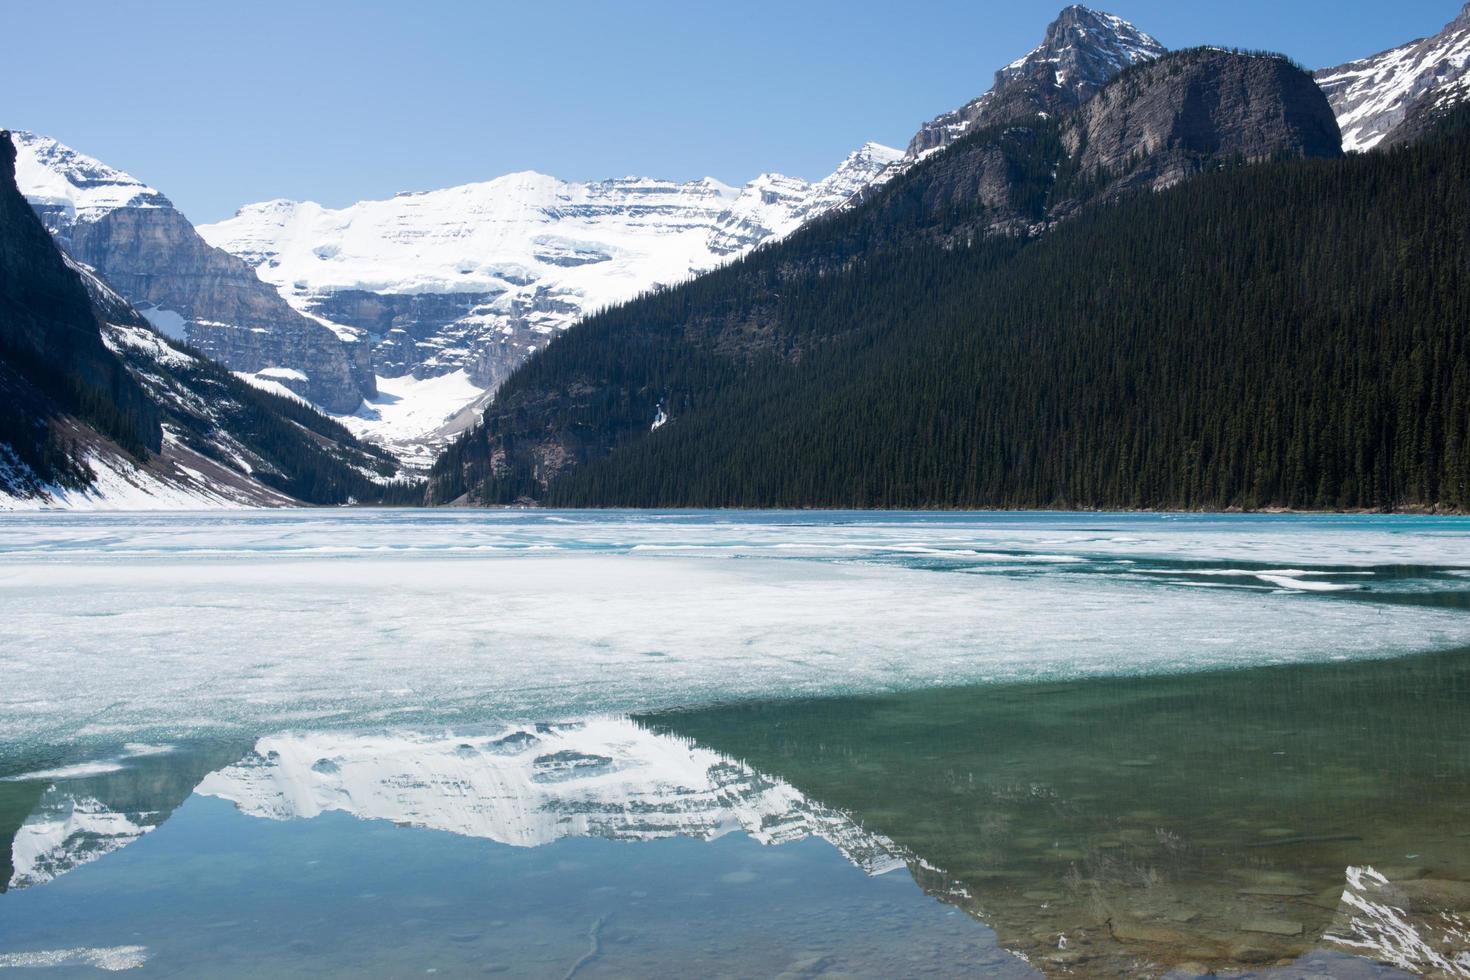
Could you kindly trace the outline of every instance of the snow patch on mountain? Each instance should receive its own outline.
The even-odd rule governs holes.
[[[816,183],[770,172],[737,189],[710,178],[683,183],[640,177],[574,183],[534,172],[330,209],[313,202],[271,201],[245,206],[231,219],[197,229],[209,243],[243,258],[298,311],[326,323],[368,332],[374,347],[374,365],[384,397],[368,399],[359,411],[336,416],[356,433],[383,441],[406,459],[422,459],[476,417],[462,410],[483,400],[523,361],[581,318],[646,291],[689,279],[846,205],[891,176],[902,152],[870,142],[849,155],[834,172]]]
[[[25,131],[12,131],[11,137],[16,149],[16,182],[31,203],[66,212],[73,221],[94,221],[112,210],[125,207],[148,208],[173,207],[164,195],[130,175],[85,154],[76,151],[54,139]]]
[[[1416,111],[1427,107],[1442,108],[1464,100],[1470,85],[1466,69],[1470,62],[1470,4],[1439,34],[1406,43],[1373,56],[1315,72],[1316,79],[1333,108],[1343,134],[1344,151],[1367,152],[1388,140]]]
[[[1161,57],[1167,50],[1161,43],[1121,17],[1075,4],[1063,10],[1047,30],[1041,44],[995,73],[992,89],[958,109],[944,113],[923,125],[911,140],[906,155],[906,166],[950,145],[974,129],[1022,115],[1055,113],[1081,104],[1125,68]]]
[[[386,446],[409,466],[426,467],[432,464],[437,449],[473,422],[490,391],[474,384],[467,371],[461,369],[449,373],[420,379],[410,374],[397,377],[378,376],[378,394],[364,402],[354,415],[337,417],[355,436]]]

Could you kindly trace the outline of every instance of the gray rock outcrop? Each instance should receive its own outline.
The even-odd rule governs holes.
[[[295,311],[241,259],[207,244],[165,196],[124,174],[51,139],[27,133],[15,133],[15,143],[28,159],[20,174],[22,190],[47,229],[70,256],[97,271],[117,291],[177,339],[184,340],[233,370],[252,373],[268,368],[285,368],[276,380],[331,412],[350,412],[376,391],[369,346],[355,331],[330,328]]]
[[[1307,73],[1281,57],[1243,54],[1206,48],[1175,53],[1127,72],[1076,111],[1063,128],[1063,141],[1084,174],[1102,173],[1115,178],[1114,190],[1143,186],[1162,190],[1200,172],[1231,161],[1255,162],[1284,157],[1327,158],[1341,156],[1341,135],[1327,100]]]

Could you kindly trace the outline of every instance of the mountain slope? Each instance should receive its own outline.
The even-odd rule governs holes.
[[[991,90],[957,110],[946,113],[923,125],[910,142],[906,156],[912,161],[951,144],[971,131],[1016,119],[1030,118],[1042,113],[1053,115],[1067,112],[1084,103],[1125,68],[1158,58],[1167,51],[1159,42],[1123,19],[1076,4],[1063,10],[1047,30],[1040,46],[998,71]]]
[[[16,181],[45,225],[69,255],[93,268],[164,331],[236,370],[250,374],[277,369],[273,377],[330,411],[353,411],[365,396],[375,394],[366,346],[353,331],[333,328],[298,314],[238,258],[208,245],[163,194],[130,176],[47,137],[18,131],[12,137],[17,149]]]
[[[6,411],[0,415],[0,508],[64,505],[125,507],[259,505],[382,499],[387,491],[381,482],[396,470],[381,452],[365,446],[300,401],[259,391],[190,349],[173,346],[94,273],[63,255],[17,188],[14,178],[15,153],[8,134],[0,134],[0,390],[6,395]]]
[[[1307,117],[1277,129],[1295,142],[1255,146],[1262,119],[1188,109],[1182,132],[1213,119],[1211,171],[1163,192],[1125,190],[1130,173],[1084,172],[1073,155],[1053,155],[1072,119],[984,129],[919,165],[866,203],[712,275],[596,318],[554,345],[508,382],[481,429],[448,452],[435,472],[434,500],[541,498],[563,505],[936,507],[1465,507],[1470,504],[1470,349],[1463,329],[1470,186],[1470,138],[1441,138],[1390,155],[1243,166],[1241,158],[1326,153],[1304,134],[1330,132],[1331,112],[1320,92]],[[1186,51],[1114,82],[1124,94],[1134,78],[1167,87],[1136,104],[1169,105],[1228,72],[1282,82],[1258,110],[1269,120],[1313,93],[1303,74],[1280,59]],[[1061,205],[1076,216],[1043,235],[985,235],[997,209],[1048,219],[1060,202],[1111,199],[1110,207]],[[1008,159],[1014,179],[993,205],[955,192],[967,168],[996,175]],[[1105,131],[1135,133],[1126,110]],[[1104,89],[1099,106],[1135,104]]]
[[[1409,42],[1373,56],[1316,72],[1316,80],[1330,100],[1343,132],[1344,150],[1364,151],[1413,139],[1421,135],[1437,116],[1470,98],[1470,3],[1439,34]]]
[[[359,329],[372,338],[374,367],[389,398],[371,399],[348,425],[381,438],[409,457],[461,430],[473,414],[456,420],[459,411],[496,388],[513,369],[579,318],[651,288],[683,281],[755,246],[784,236],[806,221],[846,204],[899,158],[899,152],[871,143],[850,154],[831,176],[815,183],[776,174],[763,174],[740,191],[710,179],[683,184],[637,177],[578,184],[527,171],[482,182],[331,209],[309,202],[275,201],[245,206],[231,219],[198,229],[209,242],[243,258],[300,311]],[[451,395],[438,413],[406,411],[408,401],[438,404],[430,390]]]

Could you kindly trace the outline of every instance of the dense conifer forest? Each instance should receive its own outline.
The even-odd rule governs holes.
[[[508,382],[483,427],[453,446],[435,469],[435,496],[497,503],[530,497],[561,506],[619,506],[1468,509],[1470,501],[1470,110],[1461,110],[1421,144],[1343,159],[1228,166],[1161,193],[1138,192],[1090,207],[1041,236],[966,235],[970,215],[957,205],[932,206],[941,168],[964,157],[960,146],[895,182],[874,201],[703,278],[610,311],[569,332]],[[970,137],[1003,148],[1015,162],[1013,206],[1039,214],[1045,195],[1094,179],[1051,167],[1052,130],[1040,122]]]

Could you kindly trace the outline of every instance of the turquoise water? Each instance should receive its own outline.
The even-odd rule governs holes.
[[[144,975],[883,976],[1470,976],[1470,524],[1434,518],[383,511],[0,517],[0,898],[0,964],[67,976],[127,967]]]

